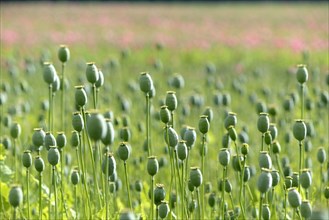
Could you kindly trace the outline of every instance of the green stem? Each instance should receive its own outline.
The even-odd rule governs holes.
[[[222,208],[222,219],[224,219],[225,215],[225,203],[224,205],[225,201],[225,187],[226,171],[227,167],[225,165],[223,168],[223,172],[222,187],[222,198],[221,200],[222,204],[221,202]]]
[[[156,209],[156,220],[158,220],[158,215],[159,217],[158,211],[159,213],[159,206],[157,204]]]
[[[48,116],[48,131],[51,132],[51,118],[52,102],[52,84],[49,84],[49,101]]]
[[[96,147],[97,151],[98,160],[99,162],[99,170],[96,166],[96,171],[100,170],[100,173],[101,174],[102,163],[103,161],[102,162],[102,158],[101,154],[102,155],[99,143],[97,142],[95,142]],[[103,175],[101,175],[100,175],[101,181],[102,191],[104,192],[105,190],[104,179]],[[104,200],[104,197],[103,198]]]
[[[285,189],[285,193],[284,204],[284,220],[288,219],[287,218],[287,189]]]
[[[304,86],[305,85],[301,84],[301,119],[305,118],[304,117]]]
[[[106,169],[105,180],[105,204],[106,208],[105,206],[106,210],[106,220],[110,219],[109,218],[108,199],[108,185],[109,183],[108,178],[109,180],[108,175],[108,163],[107,154],[106,156],[106,161],[105,159],[106,166],[105,171]]]
[[[13,215],[13,220],[16,220],[16,214],[17,208],[14,208]]]
[[[302,143],[303,142],[299,141],[299,177],[301,176],[302,164],[302,154],[303,150],[302,149]],[[300,194],[300,184],[298,181],[298,191]]]
[[[151,218],[149,219],[154,219],[154,176],[151,176],[151,207],[150,205],[151,213]]]
[[[39,219],[42,220],[42,172],[40,172],[39,177]]]
[[[246,217],[242,197],[243,197],[243,190],[244,186],[243,188],[244,184],[243,186],[244,178],[244,173],[245,161],[243,161],[242,164],[242,169],[240,181],[240,193],[239,200],[242,213],[244,219],[246,219]]]
[[[75,219],[78,219],[78,212],[77,197],[77,187],[78,186],[74,185],[74,202],[75,206],[74,204],[76,214],[75,218],[76,217]]]
[[[57,197],[56,182],[57,182],[55,178],[55,168],[57,167],[53,166],[52,171],[53,169],[53,174],[52,179],[54,188],[55,204],[55,219],[57,219],[58,208],[57,207]]]
[[[202,218],[201,217],[201,210],[200,195],[199,188],[196,188],[197,194],[198,205],[199,213],[199,219],[204,219]]]
[[[185,194],[185,188],[183,187],[184,185],[184,161],[182,162],[181,171],[182,186],[181,195],[181,207],[182,211],[181,215],[181,219],[184,219],[185,208],[184,204],[185,200],[184,195],[185,197],[184,192]]]
[[[95,110],[97,107],[96,92],[96,88],[95,84],[92,85],[93,97],[93,104]]]
[[[204,173],[205,167],[205,161],[204,163],[205,155],[206,139],[206,134],[203,134],[202,141],[202,147],[201,145],[202,149],[201,162],[201,172],[204,177],[205,175],[205,171]],[[205,195],[204,197],[205,186],[204,185],[206,184],[202,184],[201,189],[201,205],[202,209],[200,210],[202,210],[201,215],[202,219],[204,219],[204,199]]]
[[[152,150],[150,144],[150,100],[148,92],[146,95],[146,107],[147,111],[146,118],[146,136],[147,142],[148,156],[152,155]]]
[[[65,111],[65,87],[64,83],[65,77],[64,79],[65,75],[64,76],[65,72],[65,63],[62,63],[62,75],[60,85],[61,83],[61,91],[62,89],[61,98],[61,123],[62,129],[65,133],[65,123],[64,119]]]
[[[265,133],[262,133],[261,146],[261,151],[264,151],[264,143]]]
[[[17,142],[15,138],[13,140],[14,145],[13,143],[13,148],[14,156],[13,154],[15,162],[14,165],[16,166],[14,167],[15,171],[15,182],[18,182],[18,173],[17,166],[18,168],[17,164],[17,160],[18,162],[17,157]]]
[[[128,196],[129,206],[131,211],[133,210],[132,208],[132,204],[130,194],[129,184],[128,177],[127,165],[126,161],[124,161],[124,165],[125,177],[126,184]]]
[[[321,163],[320,168],[320,177],[321,175],[320,187],[319,192],[320,190],[320,204],[322,201],[322,184],[324,179],[323,172],[323,166]]]
[[[27,219],[30,219],[30,208],[29,193],[29,170],[27,167],[26,172],[26,176],[27,192]]]
[[[262,218],[262,206],[264,194],[262,192],[260,195],[259,210],[259,220],[263,219]]]

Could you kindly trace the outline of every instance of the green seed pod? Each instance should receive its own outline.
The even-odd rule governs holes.
[[[153,82],[151,77],[148,73],[144,72],[143,72],[140,74],[139,83],[141,91],[143,91],[145,93],[149,93],[151,90],[153,86]]]
[[[14,122],[11,126],[10,130],[10,134],[13,139],[17,139],[20,135],[21,133],[21,128],[20,124],[19,124],[16,122]]]
[[[48,151],[50,148],[50,146],[57,146],[56,140],[54,136],[49,132],[46,132],[46,134],[44,140],[44,145]]]
[[[64,132],[57,132],[56,142],[59,149],[61,149],[66,146],[67,142],[67,140]]]
[[[199,130],[202,134],[206,134],[209,130],[210,128],[210,124],[208,120],[206,115],[202,115],[201,117],[200,115],[200,119],[198,124]]]
[[[165,188],[164,190],[164,185],[162,184],[156,184],[156,188],[154,190],[154,202],[156,206],[157,204],[157,206],[161,204],[161,201],[165,199],[166,193]]]
[[[195,128],[189,127],[188,126],[188,130],[185,133],[183,138],[186,142],[186,144],[188,148],[192,148],[194,146],[196,139],[197,135],[196,134]]]
[[[264,133],[268,131],[270,124],[270,122],[269,117],[267,113],[266,113],[263,112],[259,114],[259,117],[257,123],[258,130],[262,133]]]
[[[173,77],[171,81],[171,85],[173,88],[180,89],[184,87],[185,83],[183,76],[179,74],[177,74],[174,76]]]
[[[197,202],[195,200],[191,200],[190,202],[189,200],[188,209],[190,213],[193,213],[197,206]]]
[[[329,186],[326,186],[324,190],[324,195],[327,200],[329,199]]]
[[[212,121],[213,117],[213,112],[211,108],[211,107],[208,106],[208,108],[207,106],[203,113],[203,115],[206,115],[209,122],[210,123]]]
[[[162,122],[166,124],[170,122],[168,121],[171,121],[171,115],[169,110],[167,106],[166,105],[162,105],[164,106],[161,106],[160,111],[160,118]]]
[[[229,93],[224,93],[226,94],[223,94],[222,100],[222,104],[225,106],[229,106],[231,102],[231,97]]]
[[[292,187],[298,187],[299,183],[299,173],[297,172],[293,172],[292,179]]]
[[[227,130],[228,130],[229,126],[233,126],[235,127],[237,123],[237,120],[236,113],[232,112],[229,112],[227,116],[224,121],[224,125]]]
[[[306,135],[306,130],[307,132],[306,126],[304,122],[305,121],[300,120],[296,120],[294,125],[293,128],[293,134],[296,140],[301,141],[305,139]]]
[[[29,150],[25,150],[22,156],[22,160],[23,166],[27,168],[28,170],[29,166],[30,168],[32,164],[32,160],[31,151]]]
[[[99,77],[99,73],[97,68],[94,62],[90,62],[85,65],[87,65],[86,70],[86,75],[88,82],[92,83],[90,84],[94,84],[98,81]]]
[[[43,171],[45,167],[45,165],[43,159],[39,156],[38,155],[35,159],[34,164],[35,168],[39,173],[43,172]]]
[[[293,100],[289,97],[287,97],[284,101],[283,103],[283,107],[285,111],[289,112],[292,111],[293,107],[294,109],[294,104]]]
[[[101,138],[102,143],[105,145],[110,145],[114,142],[115,132],[113,125],[110,119],[106,118],[105,121],[106,127],[107,127],[106,131],[106,135],[105,136]]]
[[[233,126],[229,126],[228,131],[229,137],[230,135],[231,140],[236,141],[237,137],[237,133],[234,127]]]
[[[72,131],[71,142],[72,147],[78,147],[80,143],[80,140],[79,135],[77,131]]]
[[[80,108],[85,106],[87,103],[87,95],[83,85],[79,86],[75,86],[75,101],[76,105],[80,107]]]
[[[160,205],[159,206],[159,217],[162,219],[168,218],[167,217],[170,211],[170,206],[169,208],[168,202],[162,201]]]
[[[255,207],[253,207],[252,210],[252,216],[255,220],[258,216],[258,209]]]
[[[164,136],[165,141],[168,145],[170,147],[175,148],[177,146],[178,142],[178,135],[175,130],[171,127],[167,128],[169,129],[165,129]]]
[[[304,123],[306,124],[306,131],[307,129],[306,135],[309,137],[314,137],[315,135],[315,129],[313,124],[310,120],[309,122]]]
[[[271,212],[268,204],[263,204],[262,211],[262,216],[264,220],[269,220],[271,217]]]
[[[300,212],[302,217],[306,219],[309,219],[312,215],[312,207],[309,201],[308,200],[304,200],[303,202],[302,200],[302,203],[300,207]]]
[[[271,169],[272,167],[272,162],[271,158],[268,153],[267,151],[261,151],[259,155],[259,164],[260,168],[262,168]]]
[[[188,188],[190,192],[193,192],[195,188],[193,184],[189,178],[188,183]]]
[[[203,178],[202,179],[202,174],[199,168],[195,167],[191,167],[190,173],[190,177],[191,183],[192,183],[194,187],[198,187],[202,184]]]
[[[58,51],[58,56],[59,60],[63,63],[66,63],[70,58],[70,52],[67,46],[65,45],[60,45],[60,47]]]
[[[251,177],[251,172],[249,166],[246,165],[244,168],[244,176],[243,180],[244,182],[248,182]]]
[[[2,141],[2,143],[5,149],[7,150],[11,149],[12,145],[11,140],[9,137],[5,136]]]
[[[216,203],[216,197],[215,193],[210,193],[208,199],[208,203],[211,208],[214,208]]]
[[[261,102],[257,102],[256,105],[256,110],[257,114],[263,113],[267,112],[267,105],[266,107],[265,103]]]
[[[323,164],[326,159],[326,152],[324,148],[323,147],[319,147],[317,153],[317,159],[319,163]]]
[[[230,140],[228,132],[227,134],[224,134],[222,140],[222,147],[225,148],[229,148],[230,144]]]
[[[150,176],[153,176],[157,174],[159,170],[159,165],[158,161],[155,156],[149,156],[148,158],[147,167],[147,171]]]
[[[305,83],[308,79],[308,71],[306,67],[306,65],[302,64],[300,64],[296,67],[298,68],[297,71],[296,75],[297,79],[297,81],[301,84]]]
[[[281,147],[278,141],[274,141],[272,144],[272,150],[274,154],[277,154],[281,152]]]
[[[264,194],[265,193],[271,188],[272,184],[272,178],[271,171],[267,169],[263,168],[262,167],[262,171],[258,179],[257,186],[259,191]]]
[[[61,85],[60,84],[60,80],[57,74],[55,75],[55,79],[53,83],[52,84],[52,92],[55,93],[59,90]]]
[[[123,142],[127,142],[130,141],[131,137],[131,133],[129,128],[127,127],[123,127],[122,129],[121,127],[120,134],[120,138]]]
[[[131,150],[129,145],[127,145],[129,144],[125,142],[121,142],[120,144],[117,152],[119,157],[121,160],[126,161],[130,156],[130,154]]]
[[[44,81],[48,84],[52,84],[55,80],[55,75],[57,75],[55,68],[52,63],[46,62],[45,62],[43,66],[43,75]]]
[[[222,103],[223,97],[221,93],[216,93],[215,95],[214,93],[213,101],[215,105],[216,106],[220,106]]]
[[[305,189],[307,189],[311,186],[312,182],[312,179],[311,174],[309,169],[303,169],[301,174],[300,177],[300,182],[301,186]]]
[[[265,144],[270,145],[271,145],[272,141],[272,137],[270,131],[266,131],[268,132],[265,132],[264,137]]]
[[[174,91],[167,91],[166,97],[165,99],[165,103],[168,107],[169,110],[172,111],[176,110],[178,105],[178,103],[176,95]]]
[[[106,127],[105,119],[103,115],[96,112],[92,112],[89,118],[87,118],[87,128],[88,134],[91,139],[95,141],[101,140],[101,138],[105,137],[107,130],[106,132],[107,125]]]
[[[80,179],[79,171],[76,169],[74,169],[71,174],[71,182],[73,185],[77,185],[79,183]]]
[[[177,155],[180,160],[183,161],[187,158],[188,153],[188,149],[186,143],[186,141],[185,140],[181,140],[181,142],[180,140],[177,146]]]
[[[278,171],[276,170],[272,170],[271,174],[272,176],[272,187],[273,187],[277,186],[280,181],[280,176]]]
[[[83,118],[80,112],[74,112],[72,118],[72,125],[75,131],[76,130],[78,132],[82,132],[82,131],[84,128],[84,123]]]
[[[207,182],[205,185],[205,192],[206,194],[211,193],[212,189],[212,185],[211,182]]]
[[[135,185],[135,190],[138,192],[142,192],[143,186],[141,181],[140,180],[136,180]]]
[[[184,140],[184,136],[189,127],[190,126],[184,125],[183,125],[180,131],[180,138]]]
[[[99,88],[103,86],[104,84],[104,77],[103,73],[99,68],[98,73],[99,77],[95,84],[96,88]]]
[[[137,219],[134,213],[128,210],[125,210],[121,212],[120,215],[119,220],[135,220]]]
[[[225,192],[227,193],[231,193],[232,191],[232,185],[228,178],[226,178],[225,181]]]
[[[243,143],[241,149],[241,153],[244,155],[248,155],[249,151],[249,145],[247,143]]]
[[[229,164],[230,160],[230,153],[228,149],[226,148],[222,148],[219,153],[219,154],[218,158],[221,165],[223,166],[227,166]]]
[[[23,194],[22,190],[20,186],[15,186],[17,185],[13,186],[10,190],[8,198],[10,204],[15,208],[17,208],[23,201]]]
[[[299,193],[296,188],[293,187],[288,190],[288,200],[290,205],[294,208],[298,208],[301,204],[301,197]]]
[[[60,159],[60,154],[57,148],[58,147],[52,146],[50,146],[50,149],[48,151],[48,161],[52,166],[56,166],[59,163]]]
[[[273,117],[277,117],[276,116],[278,112],[277,111],[277,107],[273,105],[271,105],[270,107],[269,105],[268,111],[269,115]]]
[[[109,152],[103,161],[102,166],[102,170],[103,174],[107,175],[106,174],[106,163],[108,166],[107,171],[108,177],[114,174],[112,173],[115,173],[116,169],[116,162],[114,156],[110,153]]]
[[[240,165],[241,162],[241,165],[242,164],[244,160],[243,156],[240,156],[238,161],[238,157],[237,155],[233,155],[232,160],[232,166],[235,171],[240,172],[242,171],[242,167]],[[240,164],[239,162],[239,159],[240,160]]]

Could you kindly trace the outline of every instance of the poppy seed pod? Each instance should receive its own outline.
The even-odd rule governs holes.
[[[141,192],[143,188],[142,181],[140,180],[136,180],[135,185],[135,189],[137,192]]]
[[[123,142],[128,142],[131,138],[131,133],[129,128],[127,127],[123,127],[122,129],[121,127],[120,133],[120,137]]]
[[[272,144],[272,152],[275,154],[277,154],[281,152],[281,147],[278,141],[274,141]]]
[[[186,143],[186,141],[185,140],[181,140],[181,142],[180,140],[177,146],[177,155],[180,160],[183,161],[187,158],[188,153],[188,149]]]
[[[77,104],[80,108],[85,106],[87,103],[87,95],[83,85],[79,86],[75,86],[75,100],[76,106]]]
[[[306,219],[310,218],[312,215],[312,207],[309,201],[308,200],[304,200],[303,202],[302,200],[302,203],[300,207],[300,212],[302,217]]]
[[[46,132],[46,133],[44,141],[44,145],[48,151],[50,148],[50,146],[57,146],[56,140],[55,138],[50,132]]]
[[[47,84],[51,84],[55,81],[55,77],[57,74],[55,68],[52,63],[46,62],[43,65],[43,76],[44,80]]]
[[[80,112],[74,112],[72,118],[72,125],[74,129],[75,130],[80,133],[84,128],[84,123],[83,118]]]
[[[230,140],[229,135],[228,133],[226,134],[224,134],[222,138],[222,147],[224,148],[228,148],[230,146],[230,142],[231,138]]]
[[[312,182],[312,179],[311,174],[309,169],[303,169],[301,174],[300,177],[300,182],[301,186],[305,189],[307,189],[311,186]]]
[[[20,124],[19,124],[16,122],[14,122],[11,126],[10,130],[10,134],[13,139],[17,139],[20,135],[21,133],[21,128]]]
[[[232,191],[232,185],[228,178],[226,178],[225,181],[225,192],[227,193],[231,193]]]
[[[39,173],[43,172],[43,171],[45,167],[45,165],[43,159],[39,156],[38,155],[35,159],[34,164],[35,168]]]
[[[236,113],[232,112],[229,112],[224,121],[224,125],[227,130],[230,127],[228,126],[233,126],[235,127],[237,123],[237,120]]]
[[[136,220],[136,217],[134,213],[128,210],[125,210],[121,212],[119,218],[119,220]]]
[[[285,182],[284,186],[285,184],[285,189],[288,189],[292,187],[292,177],[290,176],[286,176],[285,178]]]
[[[129,158],[131,150],[129,145],[128,147],[128,143],[124,142],[121,142],[120,144],[117,152],[120,159],[124,161],[125,161]]]
[[[272,176],[272,187],[273,187],[277,186],[280,180],[280,176],[278,171],[276,170],[272,170],[271,174]]]
[[[262,167],[262,171],[258,179],[257,186],[259,191],[264,194],[265,193],[271,188],[272,184],[272,178],[271,171],[269,169],[263,168]]]
[[[61,84],[60,86],[60,80],[57,74],[55,75],[55,79],[53,83],[52,84],[52,91],[53,93],[57,92],[60,88]]]
[[[175,148],[177,146],[178,142],[178,135],[175,130],[171,127],[167,128],[169,129],[165,129],[164,136],[165,141],[168,145],[169,146]]]
[[[149,93],[151,90],[153,86],[153,82],[151,77],[147,72],[143,72],[140,74],[139,83],[141,91],[143,91],[145,93]]]
[[[101,140],[101,138],[105,137],[106,133],[106,129],[107,127],[105,121],[105,119],[103,115],[96,112],[92,112],[89,118],[87,118],[87,128],[88,134],[91,139],[95,141]]]
[[[58,56],[59,60],[63,63],[66,63],[70,58],[70,52],[69,48],[65,45],[60,45],[60,47],[58,51]]]
[[[188,181],[188,188],[190,192],[193,192],[195,188],[190,179]]]
[[[61,149],[66,146],[67,142],[67,140],[64,132],[57,132],[56,142],[59,149]]]
[[[13,186],[10,190],[8,198],[9,196],[9,203],[15,208],[17,208],[23,201],[23,194],[22,190],[20,186],[14,185],[16,186]]]
[[[319,147],[317,153],[317,159],[319,163],[323,164],[326,159],[326,152],[324,148],[323,147]]]
[[[219,161],[221,165],[225,167],[226,166],[229,164],[230,160],[230,153],[228,149],[226,148],[222,148],[219,153],[218,158]]]
[[[177,109],[178,103],[176,95],[174,91],[168,91],[166,96],[165,103],[170,111],[173,111]]]
[[[171,80],[171,86],[177,89],[180,89],[184,87],[185,83],[183,76],[179,74],[176,74]]]
[[[161,201],[165,199],[166,193],[165,188],[164,190],[164,185],[162,184],[156,184],[156,188],[154,190],[154,201],[155,205],[157,205],[161,204]]]
[[[270,124],[270,122],[269,117],[267,113],[262,112],[262,113],[259,114],[259,117],[257,123],[257,127],[260,132],[263,133],[267,132],[269,128]]]
[[[239,165],[243,163],[244,159],[244,157],[240,155],[239,158],[237,155],[233,155],[232,160],[232,166],[235,171],[240,172],[242,169],[243,168]],[[240,164],[239,162],[240,159]]]
[[[301,204],[301,197],[299,193],[295,187],[288,189],[288,200],[290,205],[294,208],[298,208]]]
[[[162,105],[164,106],[161,106],[160,111],[160,118],[162,122],[166,124],[170,122],[169,121],[171,120],[171,115],[169,110],[167,106],[166,105]]]
[[[251,172],[249,166],[246,165],[244,168],[244,174],[243,181],[245,182],[249,181],[249,180],[251,177]]]
[[[73,185],[77,185],[79,183],[80,179],[79,171],[76,169],[74,169],[71,174],[71,182]]]
[[[272,167],[272,162],[271,158],[268,153],[267,151],[261,151],[259,155],[259,164],[260,168],[262,168],[271,169]]]
[[[180,131],[180,135],[181,139],[185,140],[184,139],[184,136],[189,127],[187,125],[183,125]]]
[[[305,83],[308,79],[308,71],[306,67],[307,66],[303,64],[299,64],[297,67],[297,74],[296,72],[297,81],[301,84]]]
[[[71,142],[72,147],[78,147],[80,143],[80,140],[79,135],[77,131],[72,131]]]
[[[222,100],[222,104],[225,106],[229,106],[231,102],[231,97],[229,93],[225,93],[224,95],[223,93]]]
[[[203,179],[202,174],[199,168],[195,167],[191,167],[190,173],[190,177],[191,183],[192,183],[194,187],[199,187],[202,183]]]
[[[204,115],[203,115],[201,116],[200,117],[198,125],[199,130],[202,134],[206,134],[209,130],[210,128],[210,124],[208,118],[207,120],[208,116]]]
[[[301,141],[305,139],[307,131],[306,126],[303,120],[296,120],[294,125],[293,128],[293,134],[296,140]]]
[[[292,187],[298,187],[299,183],[299,173],[297,172],[293,172],[292,179]]]
[[[213,112],[211,108],[211,107],[208,106],[208,108],[207,106],[203,113],[203,115],[206,115],[209,122],[210,123],[212,121],[213,117]]]
[[[264,137],[265,144],[270,145],[272,144],[272,137],[270,131],[266,131],[268,132],[265,132]]]
[[[107,172],[108,175],[107,176],[110,177],[114,172],[115,174],[116,168],[116,162],[114,156],[110,153],[108,153],[105,159],[104,161],[103,159],[102,166],[102,172],[106,175],[106,164],[108,165]]]
[[[163,200],[159,206],[159,216],[161,219],[165,219],[168,215],[170,211],[170,206],[169,208],[168,202],[165,202]]]
[[[23,166],[27,168],[31,167],[32,163],[32,159],[31,152],[30,150],[25,150],[22,156],[22,160]]]
[[[210,193],[208,199],[208,203],[211,208],[215,208],[214,207],[216,203],[216,197],[215,193]]]
[[[148,157],[147,166],[147,171],[150,176],[153,176],[157,174],[159,169],[159,165],[158,161],[155,156],[150,156]]]
[[[90,84],[94,84],[98,81],[99,77],[99,73],[97,68],[94,62],[90,62],[85,65],[87,65],[86,70],[86,75],[88,82],[92,83]]]
[[[249,145],[245,143],[243,143],[241,149],[241,153],[244,155],[248,155],[249,151]]]
[[[197,135],[196,134],[195,128],[191,127],[188,127],[187,131],[185,133],[183,138],[186,142],[187,147],[190,148],[194,146],[196,139]]]
[[[229,126],[228,131],[229,137],[230,135],[231,140],[236,141],[237,137],[237,133],[234,127],[233,126]]]
[[[106,131],[106,135],[105,136],[101,138],[102,143],[105,145],[111,145],[114,141],[115,131],[112,123],[110,119],[106,118],[105,121],[106,127],[107,127]]]
[[[329,199],[329,186],[328,186],[326,187],[325,187],[324,191],[324,195],[326,199]]]
[[[48,151],[48,161],[52,166],[56,166],[59,163],[60,159],[60,154],[57,148],[58,147],[52,146],[50,146],[50,149]]]
[[[39,147],[43,145],[44,143],[45,136],[45,132],[40,128],[36,128],[35,127],[34,132],[32,136],[32,142],[34,146]]]
[[[99,77],[95,84],[96,88],[99,88],[103,86],[104,84],[104,77],[103,73],[99,68],[98,73]]]

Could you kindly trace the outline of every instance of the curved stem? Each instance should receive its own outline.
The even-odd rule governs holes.
[[[125,175],[126,185],[128,196],[129,204],[131,212],[133,210],[132,208],[132,204],[130,194],[129,183],[128,179],[127,164],[125,160],[124,163],[124,167]]]

